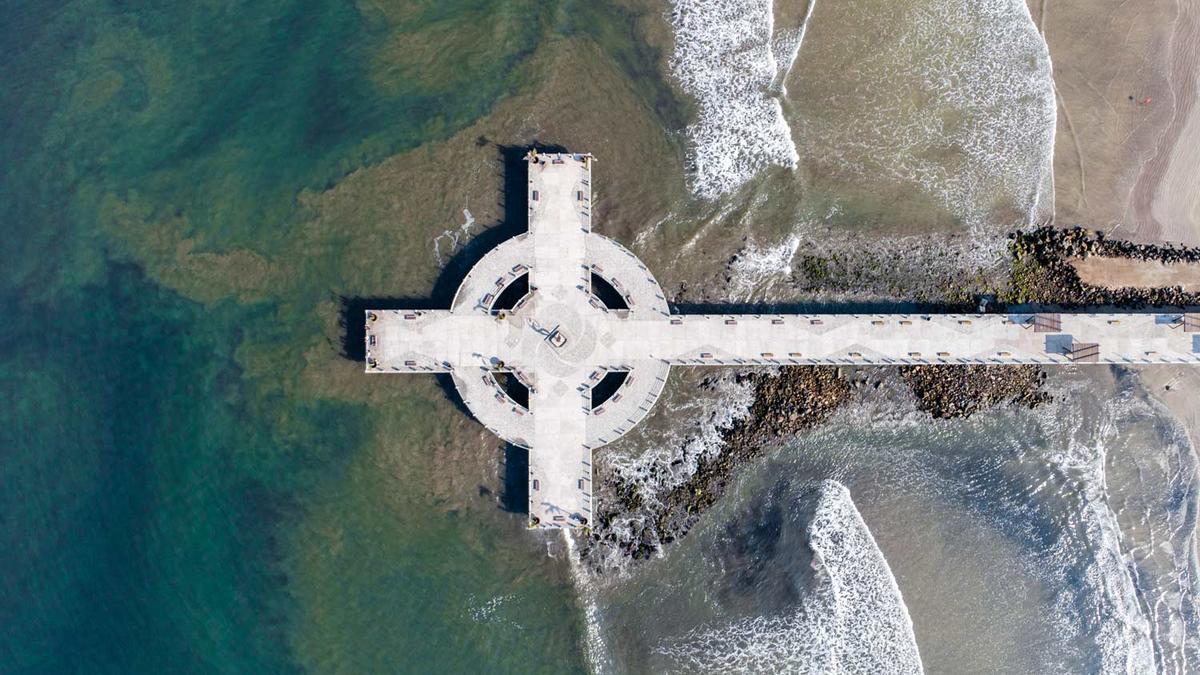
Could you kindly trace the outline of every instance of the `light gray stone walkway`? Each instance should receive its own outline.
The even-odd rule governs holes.
[[[1109,314],[977,314],[671,315],[660,285],[638,258],[614,241],[591,232],[591,156],[575,154],[529,155],[530,231],[503,243],[483,258],[466,277],[449,310],[372,310],[367,312],[367,373],[451,373],[465,403],[479,420],[500,438],[529,450],[529,523],[542,527],[586,526],[592,518],[591,451],[622,436],[648,415],[664,387],[671,366],[934,364],[1200,363],[1200,315],[1171,312]],[[628,372],[627,379],[610,399],[592,409],[591,390],[609,371]],[[606,308],[591,290],[593,272],[611,284],[624,297],[628,310]],[[528,407],[518,404],[497,384],[495,373],[513,373],[530,386]],[[494,304],[504,289],[527,274],[531,291],[515,308],[500,311]]]

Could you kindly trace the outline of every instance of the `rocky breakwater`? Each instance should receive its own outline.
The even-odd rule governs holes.
[[[1051,395],[1042,389],[1047,374],[1040,367],[1031,365],[1010,366],[990,365],[918,365],[899,367],[900,374],[915,395],[918,408],[937,418],[965,418],[981,410],[1004,404],[1013,404],[1031,408],[1051,400]]]
[[[753,398],[748,413],[722,432],[719,445],[714,451],[651,466],[637,478],[604,469],[598,477],[597,510],[594,527],[580,547],[580,554],[592,568],[603,572],[608,565],[651,557],[665,545],[686,534],[727,490],[739,467],[759,457],[772,443],[820,425],[853,396],[854,387],[836,367],[784,367],[777,371],[743,373],[738,380],[753,385]],[[1006,289],[996,289],[998,303],[990,306],[989,311],[1008,311],[1015,305],[1044,305],[1064,308],[1091,307],[1127,308],[1200,306],[1200,296],[1177,287],[1112,289],[1085,284],[1070,261],[1091,256],[1157,261],[1169,264],[1200,261],[1200,248],[1139,244],[1107,238],[1103,232],[1045,227],[1013,233],[1008,240],[1013,272]],[[998,405],[1038,406],[1052,398],[1044,389],[1046,373],[1038,366],[925,365],[875,371],[882,378],[897,372],[912,391],[919,409],[936,418],[963,418]],[[821,279],[833,276],[833,261],[814,260],[803,264],[806,278]],[[942,311],[964,311],[944,296],[938,304]],[[677,465],[689,466],[694,461],[696,469],[680,479]],[[956,298],[970,294],[969,283],[950,294]],[[698,292],[681,285],[680,297]]]
[[[771,442],[817,426],[825,422],[833,412],[850,398],[852,388],[836,367],[812,366],[783,367],[776,372],[756,372],[740,374],[736,378],[753,386],[753,400],[747,415],[722,432],[721,447],[714,453],[697,458],[696,470],[685,480],[657,491],[645,483],[629,481],[613,475],[603,478],[603,494],[591,533],[581,547],[581,558],[593,558],[593,567],[603,572],[602,556],[596,553],[617,551],[619,558],[645,559],[692,528],[703,513],[725,493],[739,467],[758,457]]]
[[[1078,307],[1118,307],[1134,309],[1149,307],[1180,307],[1200,305],[1200,293],[1189,293],[1178,287],[1140,288],[1105,288],[1084,283],[1070,263],[1071,259],[1095,256],[1153,261],[1169,264],[1186,263],[1200,263],[1200,248],[1165,245],[1137,244],[1126,241],[1109,239],[1103,232],[1080,228],[1060,229],[1047,226],[1030,231],[1018,231],[1010,235],[1009,247],[1013,258],[1012,279],[1009,290],[998,299],[1007,304],[1043,304],[1067,308]]]
[[[755,387],[754,401],[748,415],[724,433],[724,451],[711,458],[702,460],[691,481],[678,486],[666,495],[665,507],[657,519],[658,530],[674,537],[686,532],[694,525],[700,514],[713,504],[726,490],[737,468],[758,456],[773,440],[793,435],[824,423],[834,411],[850,398],[852,388],[835,366],[791,366],[782,368],[778,373],[754,373],[743,376],[752,381]]]
[[[761,456],[773,444],[826,423],[837,410],[861,392],[876,390],[885,379],[899,375],[915,396],[918,408],[936,418],[963,418],[992,407],[1009,404],[1033,407],[1052,399],[1044,389],[1045,371],[1035,366],[957,365],[929,365],[872,369],[866,377],[862,369],[845,370],[830,366],[798,366],[739,374],[733,380],[752,385],[752,401],[745,415],[721,432],[719,448],[695,459],[695,469],[680,480],[660,481],[684,460],[676,457],[670,467],[658,463],[636,478],[601,469],[594,527],[579,547],[581,558],[595,571],[606,572],[610,567],[653,557],[662,547],[684,536],[727,491],[740,468]],[[721,377],[706,378],[702,387],[720,386]]]

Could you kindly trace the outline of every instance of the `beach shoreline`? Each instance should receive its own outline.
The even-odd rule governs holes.
[[[1200,371],[1190,366],[1144,366],[1135,369],[1148,394],[1163,405],[1186,432],[1194,458],[1200,459],[1200,406],[1196,405],[1197,396],[1200,392]]]
[[[1196,395],[1200,390],[1200,371],[1190,366],[1148,366],[1135,369],[1150,394],[1167,408],[1186,431],[1194,453],[1200,445],[1200,408],[1196,404]]]
[[[1194,467],[1200,466],[1200,406],[1195,405],[1200,392],[1200,371],[1193,366],[1143,366],[1135,370],[1148,395],[1161,404],[1175,421],[1179,423],[1186,434],[1191,454],[1191,462]],[[1191,548],[1187,556],[1194,563],[1200,559],[1200,545],[1194,528],[1190,536]]]
[[[1200,124],[1196,69],[1200,59],[1200,20],[1192,8],[1159,0],[1150,0],[1135,7],[1122,5],[1098,10],[1093,4],[1075,0],[1053,4],[1029,1],[1030,11],[1051,52],[1058,110],[1054,165],[1056,193],[1055,223],[1065,226],[1077,224],[1101,229],[1138,243],[1165,242],[1200,245],[1200,190],[1194,179],[1200,163]]]

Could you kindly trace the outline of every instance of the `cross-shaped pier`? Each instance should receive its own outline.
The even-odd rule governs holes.
[[[450,373],[463,399],[477,419],[502,439],[529,450],[529,514],[531,527],[587,526],[593,514],[591,451],[622,436],[648,415],[665,385],[671,366],[978,364],[1153,363],[1200,364],[1200,313],[1066,314],[672,314],[662,290],[646,266],[616,241],[592,232],[591,154],[528,154],[529,231],[499,244],[471,269],[447,310],[369,310],[365,313],[367,373]],[[502,378],[512,377],[529,390],[527,402],[511,395]]]

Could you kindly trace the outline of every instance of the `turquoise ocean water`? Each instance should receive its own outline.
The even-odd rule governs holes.
[[[527,80],[529,56],[546,36],[565,30],[562,6],[538,2],[353,3],[319,0],[232,2],[17,1],[0,24],[0,317],[0,642],[0,673],[461,672],[486,663],[492,672],[566,672],[581,669],[580,613],[566,577],[553,571],[515,514],[447,507],[424,488],[433,471],[426,446],[451,447],[462,421],[431,385],[394,385],[375,409],[359,395],[321,393],[299,376],[309,350],[333,354],[318,306],[345,291],[347,231],[331,233],[318,247],[295,245],[309,214],[298,195],[329,188],[349,172],[467,127]],[[169,260],[182,241],[197,256],[249,250],[210,277],[173,276],[170,263],[146,268],[154,254]],[[248,294],[227,290],[253,286],[254,266],[241,261],[268,261],[286,280]],[[330,367],[355,374],[359,364]]]

